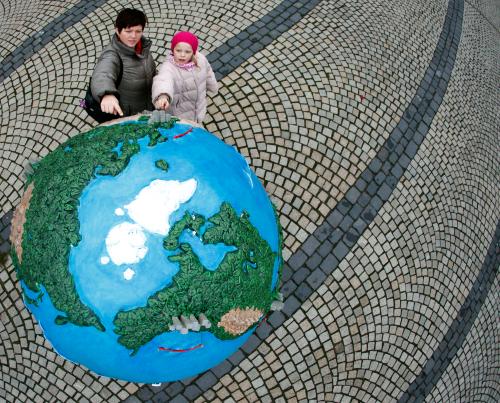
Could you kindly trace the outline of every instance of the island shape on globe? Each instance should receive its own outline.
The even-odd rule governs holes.
[[[202,372],[218,364],[241,346],[270,311],[281,306],[278,284],[282,263],[282,244],[281,229],[274,209],[263,187],[244,159],[236,150],[205,130],[174,118],[161,123],[150,123],[148,116],[141,116],[125,122],[113,123],[73,137],[33,165],[33,172],[28,175],[25,191],[13,217],[11,234],[12,258],[23,290],[25,303],[38,321],[48,339],[59,354],[102,375],[135,382],[155,383],[182,379]]]

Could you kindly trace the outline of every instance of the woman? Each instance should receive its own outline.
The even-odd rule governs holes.
[[[99,102],[102,111],[113,115],[128,116],[147,110],[152,110],[151,93],[152,80],[156,70],[156,65],[150,52],[151,41],[142,35],[147,22],[145,14],[141,11],[129,8],[120,11],[115,22],[115,33],[110,43],[103,51],[94,70],[91,81],[91,90],[93,98]]]

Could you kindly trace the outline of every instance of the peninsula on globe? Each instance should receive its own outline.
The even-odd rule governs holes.
[[[209,321],[218,325],[209,329],[220,339],[233,338],[245,332],[249,326],[234,329],[230,320],[232,310],[238,309],[259,311],[260,315],[255,321],[268,311],[273,300],[277,295],[271,291],[272,270],[265,270],[272,266],[276,256],[248,220],[248,216],[243,213],[239,217],[229,204],[223,203],[219,212],[208,220],[212,225],[202,235],[203,242],[210,244],[222,243],[229,246],[233,246],[237,249],[227,253],[216,271],[206,270],[188,243],[179,243],[179,237],[183,230],[188,229],[198,233],[205,222],[205,217],[187,214],[173,226],[163,244],[166,250],[180,250],[177,254],[170,256],[169,260],[180,264],[180,271],[173,279],[173,284],[164,288],[148,299],[147,306],[118,313],[114,321],[116,327],[115,332],[121,335],[118,342],[135,351],[158,335],[168,330],[174,317],[205,314]],[[228,318],[221,322],[223,316],[228,314]]]
[[[103,375],[138,382],[163,382],[191,376],[215,365],[241,345],[280,298],[278,288],[281,266],[281,231],[275,211],[262,186],[243,158],[232,148],[201,128],[193,127],[174,118],[162,123],[148,123],[147,115],[132,121],[100,127],[72,138],[34,165],[32,173],[28,175],[24,194],[12,220],[11,253],[24,294],[25,302],[42,325],[45,335],[59,353]]]

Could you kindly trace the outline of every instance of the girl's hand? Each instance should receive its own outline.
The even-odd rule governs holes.
[[[109,94],[110,95],[106,95],[102,98],[100,106],[102,111],[108,113],[116,115],[123,116],[123,112],[120,107],[118,99],[113,95]]]
[[[156,109],[165,110],[167,110],[170,104],[169,101],[169,97],[166,95],[160,95],[155,102],[154,105]]]

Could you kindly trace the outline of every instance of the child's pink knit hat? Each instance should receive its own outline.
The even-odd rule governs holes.
[[[191,47],[193,51],[193,54],[196,54],[198,46],[198,38],[193,34],[187,31],[180,31],[175,34],[172,39],[171,44],[171,48],[172,52],[177,44],[180,42],[188,43]]]

